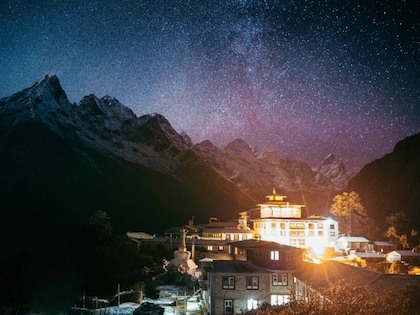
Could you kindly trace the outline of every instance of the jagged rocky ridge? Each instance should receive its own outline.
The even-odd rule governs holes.
[[[152,114],[138,117],[116,99],[108,96],[99,98],[94,95],[85,96],[78,104],[70,103],[56,76],[46,77],[42,81],[20,92],[0,100],[0,116],[1,130],[0,147],[4,153],[1,158],[0,197],[17,201],[30,208],[42,208],[48,203],[74,211],[84,212],[97,207],[102,207],[118,217],[125,216],[130,218],[120,218],[122,227],[127,224],[160,228],[171,223],[180,223],[192,214],[199,220],[212,216],[232,218],[245,207],[252,207],[274,187],[285,194],[289,194],[291,201],[308,204],[309,214],[324,214],[328,209],[328,205],[335,192],[344,186],[348,178],[345,166],[331,155],[316,169],[311,169],[307,164],[280,157],[274,152],[259,153],[241,140],[235,140],[222,149],[217,148],[208,140],[194,146],[186,133],[179,134],[161,114]],[[165,220],[161,221],[160,211],[165,214]],[[148,218],[149,224],[144,223],[145,212]]]
[[[154,233],[169,226],[182,224],[193,215],[199,220],[207,220],[209,215],[235,217],[238,211],[254,205],[256,201],[224,178],[205,163],[191,149],[192,142],[185,134],[179,135],[162,115],[154,114],[138,117],[115,99],[107,96],[100,99],[93,95],[86,96],[79,104],[70,103],[57,77],[51,76],[29,88],[0,100],[0,174],[0,202],[10,204],[30,221],[44,212],[51,218],[58,214],[76,217],[87,217],[99,209],[107,211],[121,229],[143,229]]]
[[[328,156],[317,168],[312,169],[305,163],[285,158],[280,158],[276,152],[266,152],[260,153],[242,140],[237,139],[222,149],[215,146],[207,140],[194,146],[193,150],[222,175],[253,196],[260,201],[274,187],[283,194],[288,195],[291,201],[306,204],[306,215],[324,215],[328,213],[330,203],[335,194],[347,184],[349,176],[343,163],[339,161],[332,155]]]
[[[177,133],[163,116],[156,114],[139,117],[112,97],[85,96],[78,104],[70,103],[56,76],[48,77],[31,87],[0,100],[0,208],[4,216],[0,226],[0,237],[5,255],[0,256],[1,279],[5,282],[2,298],[15,300],[21,294],[26,304],[35,300],[59,302],[48,289],[43,297],[39,286],[53,290],[67,304],[74,288],[85,289],[80,271],[86,264],[86,258],[77,241],[81,227],[99,209],[108,213],[116,233],[139,230],[155,234],[169,226],[181,225],[194,214],[196,222],[205,222],[211,215],[224,219],[236,218],[238,212],[253,206],[275,186],[280,193],[289,195],[289,201],[307,204],[307,214],[322,214],[328,210],[331,199],[347,180],[348,175],[343,165],[331,154],[315,170],[303,163],[283,158],[272,152],[260,153],[241,140],[235,140],[221,150],[207,141],[194,146],[186,133]],[[419,134],[398,144],[393,153],[368,165],[352,180],[346,189],[355,190],[361,194],[370,214],[377,214],[376,218],[383,219],[388,212],[404,208],[418,226],[419,166]]]
[[[228,144],[225,148],[220,149],[207,140],[194,146],[193,149],[225,177],[233,181],[240,187],[246,190],[250,193],[270,191],[269,187],[276,187],[289,192],[296,191],[303,189],[310,190],[329,189],[333,188],[337,191],[345,186],[349,177],[346,169],[343,163],[337,160],[334,155],[329,155],[316,169],[312,169],[305,163],[284,158],[280,158],[276,152],[266,152],[260,153],[242,140],[238,139]]]

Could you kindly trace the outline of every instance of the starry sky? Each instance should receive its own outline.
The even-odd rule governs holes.
[[[1,0],[0,5],[0,97],[8,96],[39,81],[47,74],[57,75],[71,102],[79,102],[83,96],[93,93],[99,97],[110,94],[139,115],[157,112],[165,116],[178,132],[185,131],[196,144],[206,139],[221,147],[239,137],[260,151],[273,150],[283,157],[301,160],[314,167],[331,152],[344,162],[349,170],[356,170],[371,161],[391,152],[397,141],[420,131],[420,0],[368,0],[364,1],[320,0],[223,0],[218,1],[160,0],[32,0]]]

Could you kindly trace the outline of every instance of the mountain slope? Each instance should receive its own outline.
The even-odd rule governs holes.
[[[316,169],[315,168],[316,173],[320,174],[329,179],[336,188],[340,190],[345,187],[350,177],[345,166],[343,162],[337,159],[334,154],[330,154],[320,163]]]
[[[411,220],[404,223],[406,230],[413,228],[420,229],[420,157],[420,134],[416,134],[405,139],[397,143],[392,152],[368,164],[357,174],[350,180],[346,190],[350,191],[353,190],[359,193],[366,208],[369,215],[379,223],[384,223],[385,217],[392,213],[405,212]]]
[[[0,255],[0,277],[3,285],[0,291],[0,314],[4,305],[29,307],[41,310],[51,307],[69,307],[73,297],[88,288],[95,288],[93,294],[108,290],[97,283],[92,283],[91,272],[98,268],[86,266],[94,263],[84,256],[83,248],[89,248],[90,239],[86,239],[85,228],[98,210],[104,210],[109,216],[114,232],[122,234],[128,231],[142,231],[154,234],[162,231],[168,227],[182,225],[193,215],[198,222],[206,222],[211,215],[224,219],[235,219],[239,211],[255,205],[256,201],[214,170],[190,149],[191,141],[185,134],[179,135],[162,115],[155,114],[138,117],[130,110],[111,97],[98,98],[93,95],[86,96],[78,104],[70,103],[56,76],[52,76],[12,96],[0,99],[0,205],[4,218],[0,223],[0,236],[2,248],[7,255]],[[110,268],[113,262],[108,259],[100,264]],[[106,284],[114,286],[115,282]]]
[[[0,156],[0,197],[11,202],[27,214],[38,210],[48,213],[52,216],[68,211],[85,219],[99,209],[109,212],[120,231],[144,229],[153,233],[169,226],[182,224],[193,215],[204,221],[215,215],[233,219],[241,208],[254,205],[255,201],[236,187],[203,163],[196,154],[189,149],[191,142],[185,135],[179,135],[162,115],[155,114],[138,117],[115,99],[108,97],[98,98],[92,94],[86,97],[78,104],[70,104],[56,76],[46,78],[32,87],[0,100],[0,150],[5,153]],[[223,190],[210,187],[217,184],[230,187]],[[204,196],[210,189],[216,193],[205,200]]]
[[[207,140],[195,145],[192,149],[198,154],[216,170],[258,200],[262,200],[267,193],[271,191],[273,187],[277,188],[281,193],[289,196],[289,201],[306,204],[307,214],[311,215],[316,214],[320,215],[328,213],[329,205],[336,192],[347,182],[349,176],[343,164],[332,155],[327,159],[315,170],[311,169],[307,164],[285,158],[281,158],[274,152],[259,153],[242,140],[238,139],[230,143],[225,148],[220,149]]]

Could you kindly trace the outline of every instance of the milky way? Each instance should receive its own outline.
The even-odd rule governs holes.
[[[20,1],[1,1],[0,12],[2,24],[0,31],[0,97],[7,96],[40,80],[46,74],[57,74],[71,101],[78,102],[86,94],[114,96],[138,115],[156,112],[163,114],[178,132],[185,131],[195,143],[208,139],[220,147],[237,138],[241,138],[261,151],[274,150],[282,157],[288,157],[316,165],[329,153],[334,153],[350,168],[359,167],[391,151],[396,142],[420,131],[420,1],[285,1],[181,1],[103,0]]]

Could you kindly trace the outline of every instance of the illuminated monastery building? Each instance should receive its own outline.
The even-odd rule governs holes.
[[[239,213],[240,217],[239,219],[240,225],[249,226],[254,230],[254,238],[302,248],[311,248],[315,250],[320,250],[326,247],[334,247],[334,243],[338,238],[338,222],[332,219],[319,216],[311,216],[306,218],[302,218],[301,209],[305,205],[299,205],[291,204],[285,200],[287,196],[277,195],[274,188],[272,195],[266,196],[267,202],[259,204],[255,208]]]

